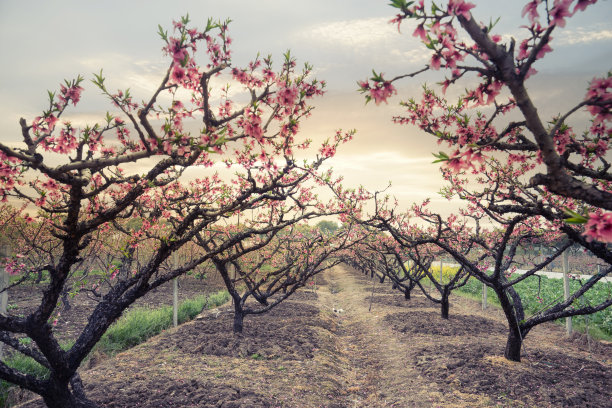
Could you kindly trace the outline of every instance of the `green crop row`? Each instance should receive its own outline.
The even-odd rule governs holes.
[[[564,299],[563,279],[550,279],[542,276],[539,284],[538,277],[532,276],[515,285],[516,290],[520,294],[527,318],[534,315],[544,308]],[[591,315],[574,317],[578,327],[589,325],[589,330],[599,331],[607,338],[612,338],[612,307]],[[612,282],[599,282],[582,297],[574,303],[574,307],[579,307],[598,304],[612,296]],[[474,278],[470,278],[467,284],[458,291],[480,298],[482,292],[482,283]],[[572,294],[580,288],[580,282],[576,280],[570,280],[570,289]],[[496,297],[493,291],[488,287],[488,298],[490,302],[496,303]]]

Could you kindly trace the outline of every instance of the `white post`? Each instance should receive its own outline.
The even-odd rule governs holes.
[[[439,274],[440,278],[439,283],[442,284],[443,274],[443,260],[441,257],[440,262],[440,276]]]
[[[173,284],[173,326],[176,327],[178,326],[178,282],[176,277],[172,280]],[[175,252],[172,257],[172,264],[173,268],[178,268],[177,256]]]
[[[178,285],[177,278],[174,278],[173,281],[173,326],[177,328],[178,322]]]
[[[570,288],[568,275],[569,269],[568,260],[569,252],[567,249],[563,254],[563,273],[564,295],[564,299],[567,300],[570,296]],[[568,337],[572,334],[572,317],[566,317],[566,331]]]
[[[487,285],[484,283],[482,283],[482,310],[486,310],[487,306],[487,293],[488,295]]]
[[[9,275],[4,268],[0,267],[0,289],[2,292],[0,295],[0,314],[6,316],[7,312],[8,300],[8,291],[3,289],[8,287],[10,282]],[[0,257],[4,257],[8,256],[8,248],[4,246],[0,248]],[[0,359],[4,359],[4,343],[0,343]]]

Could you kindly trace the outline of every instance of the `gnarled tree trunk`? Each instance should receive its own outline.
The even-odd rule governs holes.
[[[82,390],[79,386],[78,389],[71,388],[67,382],[54,381],[52,377],[48,382],[48,386],[46,390],[42,395],[45,404],[50,408],[98,408],[99,406],[90,400],[86,398]]]

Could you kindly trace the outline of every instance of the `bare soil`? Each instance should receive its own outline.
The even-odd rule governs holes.
[[[535,328],[526,339],[521,364],[503,359],[506,332],[504,319],[499,310],[491,308],[482,312],[478,303],[454,295],[451,299],[450,319],[445,321],[439,318],[439,307],[415,292],[409,301],[385,284],[372,281],[345,267],[337,267],[317,279],[317,293],[300,292],[268,314],[246,317],[244,333],[235,336],[231,331],[232,318],[229,305],[205,313],[198,319],[168,331],[111,359],[100,359],[80,372],[89,397],[104,407],[328,407],[608,407],[612,407],[612,346],[602,343],[587,343],[580,338],[566,339],[561,328],[551,324]],[[20,406],[24,408],[42,407],[41,402],[34,400]]]

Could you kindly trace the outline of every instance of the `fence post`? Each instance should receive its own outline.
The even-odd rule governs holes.
[[[487,287],[485,283],[482,283],[482,310],[486,310],[487,306],[487,298],[488,292]]]
[[[8,298],[8,291],[3,289],[8,287],[10,282],[9,279],[9,274],[5,271],[4,267],[0,267],[0,289],[2,292],[0,295],[0,314],[5,315],[7,314]],[[8,249],[5,245],[0,248],[0,257],[8,257]],[[0,359],[4,359],[4,343],[0,343]]]
[[[176,327],[178,326],[178,284],[177,277],[172,279],[173,285],[173,326]],[[178,265],[176,253],[172,254],[172,261],[173,269],[178,268]]]
[[[173,281],[173,326],[177,328],[178,322],[178,285],[177,278],[174,278]]]
[[[563,273],[564,295],[564,299],[567,300],[570,296],[570,287],[568,274],[569,270],[569,263],[568,261],[569,251],[565,250],[563,254]],[[568,337],[572,334],[572,317],[566,317],[566,331]]]

